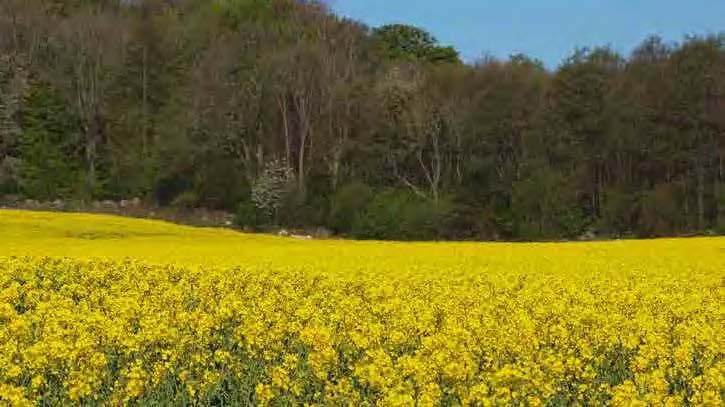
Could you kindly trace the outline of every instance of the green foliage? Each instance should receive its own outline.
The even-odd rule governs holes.
[[[660,184],[653,189],[644,193],[642,198],[641,209],[637,224],[637,233],[641,236],[645,237],[664,236],[676,234],[685,229],[687,220],[681,210],[682,204],[680,192],[675,184]]]
[[[19,148],[22,157],[19,186],[24,195],[39,199],[50,200],[72,196],[79,182],[79,171],[73,158],[76,150],[75,145],[79,130],[77,126],[77,121],[60,95],[49,84],[39,83],[30,88],[21,112],[22,118],[22,132],[20,136]]]
[[[22,194],[31,199],[127,199],[139,196],[162,206],[202,207],[243,213],[239,222],[305,228],[327,225],[336,232],[367,238],[422,239],[555,239],[576,237],[591,228],[610,236],[633,234],[655,236],[725,229],[725,201],[722,197],[724,151],[725,35],[686,38],[682,44],[668,44],[650,37],[627,58],[607,48],[580,49],[553,71],[534,58],[516,53],[506,61],[488,57],[472,65],[461,64],[456,50],[442,45],[424,29],[398,23],[369,30],[362,24],[332,15],[322,2],[285,0],[144,1],[86,0],[26,0],[1,3],[17,22],[0,26],[0,194]]]
[[[290,185],[290,189],[287,193],[279,210],[278,223],[281,225],[293,228],[299,228],[303,229],[314,228],[327,224],[330,211],[331,199],[332,194],[330,179],[325,174],[319,173],[313,173],[308,176],[306,180],[306,187],[303,192],[298,189],[299,184],[295,185]]]
[[[241,26],[245,23],[252,23],[270,26],[276,26],[288,16],[292,13],[294,9],[293,0],[213,0],[211,4],[212,9],[217,15],[221,17],[223,23],[231,28],[237,28]]]
[[[374,198],[367,206],[362,214],[356,218],[352,228],[352,233],[354,237],[361,239],[372,239],[376,240],[393,239],[402,239],[402,233],[401,221],[406,205],[408,205],[412,198],[409,193],[396,190],[390,190],[377,194]]]
[[[447,200],[442,199],[437,202],[427,200],[413,199],[404,209],[401,221],[401,238],[405,240],[421,241],[430,240],[438,240],[444,238],[449,231],[449,226],[454,215],[455,206]]]
[[[232,212],[236,211],[239,201],[248,200],[250,195],[252,187],[238,168],[238,164],[233,161],[228,159],[211,158],[203,160],[203,168],[196,168],[197,172],[195,176],[193,188],[198,197],[199,203],[204,203],[204,206],[214,209],[225,210]],[[231,184],[229,180],[235,180]]]
[[[527,239],[547,239],[559,237],[572,238],[578,237],[584,230],[588,223],[567,178],[560,174],[547,169],[542,169],[535,173],[528,179],[515,183],[513,187],[512,204],[512,212],[517,236]]]
[[[185,191],[174,198],[171,204],[172,206],[183,209],[192,209],[198,207],[199,199],[197,195],[194,191]]]
[[[190,190],[192,186],[187,178],[180,174],[174,174],[162,178],[156,181],[154,187],[156,201],[161,205],[164,206],[172,205],[173,201],[179,196],[185,192]]]
[[[312,202],[312,197],[302,193],[291,184],[289,184],[282,197],[277,208],[273,214],[265,211],[268,223],[272,223],[276,226],[282,226],[292,228],[304,228],[309,226],[323,224],[318,222],[318,218],[315,206]]]
[[[539,71],[545,71],[545,67],[543,61],[531,57],[521,53],[516,53],[510,56],[509,61],[512,65],[519,66],[524,66],[531,67]]]
[[[17,120],[18,111],[20,106],[23,92],[22,86],[18,86],[18,75],[17,70],[9,57],[0,53],[0,160],[1,160],[16,153],[18,138],[20,131],[19,124]]]
[[[363,212],[373,198],[374,194],[373,190],[367,185],[358,181],[354,181],[341,187],[331,198],[331,207],[327,225],[335,232],[339,234],[347,234],[351,232],[356,220]]]
[[[637,221],[639,208],[639,195],[624,191],[620,188],[613,187],[607,189],[604,194],[605,198],[600,219],[598,223],[599,229],[607,234],[618,236],[626,235],[633,232],[633,228]]]
[[[430,49],[427,54],[425,58],[429,61],[435,64],[450,63],[448,64],[456,63],[460,63],[460,58],[459,53],[454,47],[450,46],[435,46]]]
[[[0,194],[14,194],[19,192],[20,174],[20,170],[22,163],[20,160],[13,157],[7,156],[0,163]]]
[[[352,227],[352,236],[362,239],[387,240],[434,240],[440,238],[444,232],[453,208],[449,202],[434,202],[420,199],[406,190],[398,190],[392,189],[378,194],[370,202],[362,213],[358,215]]]
[[[452,47],[439,46],[436,38],[426,31],[417,27],[399,24],[387,25],[375,29],[373,33],[373,37],[380,45],[386,58],[392,60],[425,61],[433,63],[459,63],[460,61],[458,52]]]
[[[253,229],[259,227],[259,221],[257,213],[257,209],[253,202],[249,201],[244,201],[240,203],[236,213],[235,220],[236,225],[245,228],[251,228]]]
[[[717,193],[718,206],[717,204],[718,211],[717,216],[716,231],[721,234],[725,234],[725,183],[720,183],[717,188],[718,195]]]

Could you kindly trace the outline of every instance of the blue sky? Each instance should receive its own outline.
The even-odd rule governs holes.
[[[680,41],[684,35],[714,33],[725,30],[725,0],[443,0],[327,0],[333,10],[340,14],[362,21],[373,27],[388,23],[406,23],[424,28],[434,34],[443,44],[456,46],[466,61],[472,61],[485,54],[503,57],[519,52],[541,59],[549,67],[555,67],[578,46],[608,45],[626,54],[649,35],[656,34],[668,41]]]

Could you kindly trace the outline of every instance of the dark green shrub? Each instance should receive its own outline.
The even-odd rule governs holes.
[[[601,210],[601,216],[598,225],[599,229],[603,232],[610,235],[620,236],[628,234],[632,232],[632,226],[636,221],[639,208],[639,200],[636,194],[627,192],[617,188],[609,188],[604,191],[604,198]]]
[[[251,228],[253,229],[258,227],[260,223],[258,217],[257,210],[253,202],[249,201],[245,201],[240,203],[237,210],[235,218],[235,223],[239,226],[245,228]]]
[[[681,192],[675,184],[660,184],[653,189],[644,193],[642,197],[641,207],[637,223],[637,234],[643,237],[665,236],[675,234],[685,229],[687,224],[687,220],[684,215],[685,212],[680,203],[682,201]]]
[[[18,192],[19,170],[22,164],[21,160],[11,157],[4,157],[6,158],[0,161],[0,194],[14,194]]]
[[[74,154],[78,149],[74,143],[79,132],[76,118],[57,90],[46,84],[40,83],[33,86],[26,98],[21,112],[22,118],[22,131],[19,137],[19,150],[22,160],[17,171],[19,188],[26,197],[43,200],[50,200],[72,196],[80,183],[81,175]]]
[[[311,222],[311,209],[307,202],[307,198],[298,190],[293,186],[282,198],[275,212],[276,214],[272,220],[272,224],[289,228],[302,228]]]
[[[434,240],[440,238],[445,230],[454,207],[447,201],[434,202],[421,199],[405,190],[388,190],[377,195],[371,200],[364,210],[356,219],[352,228],[353,237],[364,239],[389,240]]]
[[[248,200],[251,193],[251,185],[247,180],[245,175],[239,168],[238,163],[228,159],[212,158],[205,163],[204,169],[198,169],[199,173],[195,175],[193,190],[197,192],[199,200],[199,204],[206,208],[223,210],[232,212],[236,210],[240,201]],[[235,182],[229,182],[229,180],[235,180]]]
[[[198,206],[199,199],[197,195],[194,191],[185,191],[174,198],[171,204],[175,207],[183,209],[190,209],[194,208]]]
[[[551,170],[543,169],[534,173],[527,179],[514,183],[512,198],[512,213],[515,235],[527,240],[532,240],[556,238],[575,238],[582,234],[589,222],[579,203],[575,192],[567,178],[561,174]]]
[[[307,174],[306,188],[301,192],[296,184],[292,185],[290,190],[284,197],[281,203],[278,213],[278,225],[291,228],[310,229],[327,225],[332,192],[330,180],[327,174],[318,171]]]
[[[720,183],[717,187],[718,194],[717,195],[717,202],[716,225],[715,232],[719,234],[725,234],[725,183]]]
[[[380,240],[401,238],[401,221],[403,209],[410,198],[408,193],[395,190],[388,190],[377,195],[371,200],[364,210],[355,220],[353,224],[352,231],[353,236],[360,239],[373,239]]]
[[[331,206],[327,224],[329,228],[335,232],[344,234],[352,232],[356,220],[365,210],[367,206],[373,198],[374,194],[373,190],[365,184],[361,182],[352,182],[340,188],[331,198]]]
[[[400,225],[401,238],[405,240],[436,240],[442,238],[453,218],[454,206],[448,200],[440,200],[436,202],[418,199],[413,198],[406,203],[403,209]]]
[[[161,206],[167,206],[172,205],[173,201],[180,195],[189,190],[193,187],[190,181],[181,174],[174,174],[169,176],[163,177],[156,181],[153,191],[156,202]]]

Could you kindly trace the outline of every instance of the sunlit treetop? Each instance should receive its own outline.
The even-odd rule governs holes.
[[[420,28],[408,25],[397,24],[393,24],[376,28],[373,32],[373,38],[378,41],[384,53],[389,59],[394,60],[425,61],[435,63],[460,63],[459,52],[451,46],[441,46],[436,38],[426,31]]]

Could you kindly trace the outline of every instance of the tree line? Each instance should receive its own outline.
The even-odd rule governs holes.
[[[655,37],[647,38],[627,57],[605,47],[578,49],[554,71],[524,54],[502,60],[487,56],[472,64],[462,63],[455,48],[443,46],[426,31],[403,24],[373,28],[335,15],[319,2],[281,0],[5,0],[0,3],[0,193],[35,199],[121,199],[138,196],[156,204],[235,211],[241,226],[327,227],[342,235],[378,239],[573,239],[589,231],[608,236],[662,236],[725,230],[725,35],[692,36],[674,45]]]

